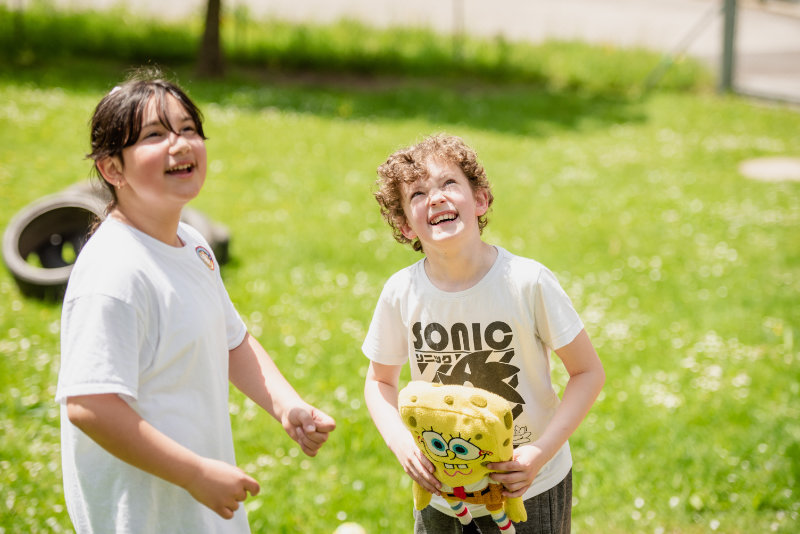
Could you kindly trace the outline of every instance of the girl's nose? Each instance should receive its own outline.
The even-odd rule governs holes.
[[[176,154],[184,152],[188,150],[190,146],[188,142],[185,137],[179,134],[170,131],[170,153]]]

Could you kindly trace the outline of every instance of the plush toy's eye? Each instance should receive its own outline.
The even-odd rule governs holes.
[[[421,434],[428,449],[435,455],[444,457],[448,456],[448,448],[447,443],[441,435],[433,431],[426,431]]]
[[[480,455],[480,448],[469,442],[461,438],[453,438],[449,443],[450,450],[455,454],[457,458],[464,460],[472,460],[478,458]]]

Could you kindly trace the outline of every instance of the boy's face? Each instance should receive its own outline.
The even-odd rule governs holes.
[[[430,246],[444,245],[460,238],[473,238],[480,239],[478,217],[484,215],[488,209],[488,194],[486,190],[473,191],[468,179],[457,165],[429,158],[426,165],[428,172],[427,177],[408,184],[403,184],[403,208],[406,221],[401,227],[402,235],[411,240],[418,237],[425,250]]]

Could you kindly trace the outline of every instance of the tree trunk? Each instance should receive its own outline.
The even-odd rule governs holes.
[[[221,47],[220,36],[221,0],[208,0],[204,32],[197,60],[197,74],[202,77],[217,78],[224,76],[224,65]]]

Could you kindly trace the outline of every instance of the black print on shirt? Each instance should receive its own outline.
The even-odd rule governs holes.
[[[512,413],[515,418],[522,412],[524,401],[516,390],[519,380],[519,368],[511,363],[514,354],[512,329],[506,322],[496,321],[483,326],[479,323],[454,323],[449,329],[438,323],[423,324],[419,322],[412,324],[412,333],[416,362],[419,372],[424,379],[434,383],[451,384],[467,384],[494,392],[509,401],[512,406]],[[524,440],[518,441],[515,435],[515,445],[531,440],[529,436]],[[521,428],[520,436],[525,436],[525,429]]]

